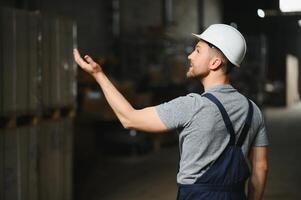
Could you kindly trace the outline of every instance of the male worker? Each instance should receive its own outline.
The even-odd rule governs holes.
[[[99,65],[93,61],[91,57],[85,56],[83,60],[78,51],[74,50],[75,61],[86,71],[94,77],[100,86],[107,100],[124,127],[128,129],[134,129],[151,132],[162,132],[172,129],[180,129],[179,142],[181,158],[177,181],[179,186],[177,200],[217,200],[231,199],[238,200],[247,199],[244,191],[246,180],[250,177],[248,184],[248,200],[262,200],[268,168],[267,159],[267,149],[268,141],[262,115],[257,106],[242,95],[230,85],[228,75],[232,64],[238,68],[246,54],[246,41],[239,31],[232,27],[224,24],[213,24],[200,35],[192,34],[199,39],[194,50],[188,57],[190,64],[186,77],[197,79],[204,86],[205,92],[201,94],[192,93],[154,107],[149,107],[138,110],[134,109],[131,105],[118,91],[106,76]],[[248,158],[250,162],[250,171],[247,161]]]

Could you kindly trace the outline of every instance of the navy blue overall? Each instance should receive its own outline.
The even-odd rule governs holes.
[[[224,151],[205,173],[192,184],[187,185],[179,184],[177,200],[242,200],[246,199],[245,190],[245,184],[250,175],[250,171],[243,154],[241,147],[245,139],[251,124],[253,113],[253,106],[248,98],[249,107],[247,117],[241,134],[236,143],[235,142],[235,133],[229,117],[224,107],[216,97],[209,93],[206,93],[202,95],[212,101],[217,106],[221,113],[223,120],[230,135],[230,139],[228,144]]]

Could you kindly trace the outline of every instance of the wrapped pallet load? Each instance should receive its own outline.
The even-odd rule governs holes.
[[[72,119],[63,119],[65,120],[54,121],[45,123],[41,126],[44,131],[39,134],[40,156],[39,162],[40,170],[39,182],[40,184],[40,199],[46,200],[47,199],[68,200],[72,199],[72,131]]]
[[[63,139],[63,161],[63,172],[64,180],[62,188],[63,186],[63,199],[68,200],[74,199],[72,197],[72,186],[73,176],[72,178],[73,170],[72,164],[73,156],[73,124],[72,120],[73,119],[67,118],[63,120],[62,127]]]
[[[26,11],[22,10],[14,10],[14,19],[15,39],[14,37],[15,43],[15,57],[12,59],[15,59],[16,65],[16,113],[21,114],[21,115],[26,114],[27,110],[27,102],[29,93],[28,88],[28,54],[29,50],[28,45],[28,14]]]
[[[76,34],[75,25],[74,21],[70,19],[65,17],[61,17],[59,23],[59,36],[60,44],[59,48],[60,54],[60,67],[61,87],[60,94],[62,106],[67,107],[72,107],[75,105],[76,89],[76,67],[73,57],[73,48],[75,48],[75,40]]]
[[[44,200],[51,199],[58,199],[58,200],[62,199],[61,192],[62,194],[61,180],[62,176],[60,166],[61,155],[61,151],[62,135],[60,129],[60,121],[51,121],[43,123],[41,127],[44,131],[39,134],[40,157],[39,162],[40,169],[39,184],[39,189],[40,189],[39,193],[40,197],[39,198]]]
[[[76,93],[76,66],[73,60],[72,50],[75,46],[76,35],[73,21],[71,19],[67,18],[44,14],[42,17],[42,83],[43,87],[42,100],[44,108],[49,108],[69,106],[74,106]]]
[[[41,73],[40,52],[41,54],[39,47],[40,47],[41,39],[41,32],[39,28],[39,13],[35,12],[30,12],[28,18],[28,72],[27,72],[29,77],[28,80],[28,112],[31,113],[36,113],[40,112],[41,96],[41,90],[40,92],[41,84]]]
[[[59,53],[60,53],[58,48],[59,44],[58,17],[48,14],[43,14],[41,17],[41,25],[42,45],[41,43],[42,49],[41,59],[42,61],[42,101],[43,109],[59,107],[60,103],[60,81],[61,83],[60,74]]]
[[[37,160],[38,162],[37,153],[38,148],[37,143],[37,131],[36,127],[23,127],[21,128],[17,128],[2,130],[0,132],[0,155],[1,163],[0,167],[1,171],[0,178],[0,198],[5,200],[12,199],[27,199],[36,200],[38,196],[38,169]]]
[[[2,60],[1,67],[2,81],[1,85],[2,97],[2,105],[1,116],[9,114],[16,111],[16,62],[15,55],[16,51],[15,48],[16,48],[14,36],[16,31],[14,27],[15,18],[13,9],[5,8],[0,8],[1,14],[0,20],[1,30],[1,39],[2,43],[1,48],[1,56]]]
[[[3,43],[2,32],[4,31],[0,31],[0,116],[2,116],[3,112],[3,53],[2,53],[3,51],[2,46],[3,48]],[[2,24],[2,10],[0,7],[0,27]]]
[[[31,13],[21,10],[9,8],[1,8],[1,27],[3,28],[1,32],[1,57],[0,61],[1,65],[1,109],[1,116],[18,115],[25,115],[31,113],[36,113],[38,109],[38,91],[39,71],[37,47],[38,37],[38,18],[36,13]]]
[[[4,198],[4,130],[2,129],[0,129],[0,199],[3,200]]]

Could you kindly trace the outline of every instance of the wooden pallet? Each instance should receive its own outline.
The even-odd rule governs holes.
[[[19,116],[14,116],[4,117],[0,117],[0,128],[3,129],[7,129],[19,127],[26,126],[34,126],[38,124],[40,120],[40,116],[32,115],[23,115]]]
[[[48,109],[39,114],[34,115],[34,114],[23,115],[19,115],[13,114],[9,116],[0,116],[0,129],[6,129],[19,127],[28,126],[33,126],[38,125],[41,121],[56,120],[67,118],[74,118],[76,114],[76,111],[74,107],[61,107],[63,108],[58,108]]]
[[[43,112],[42,118],[45,119],[53,119],[55,120],[63,118],[74,118],[76,114],[76,109],[73,107],[60,107],[62,108],[58,108],[48,109]]]

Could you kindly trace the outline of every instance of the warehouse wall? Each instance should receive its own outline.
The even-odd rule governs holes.
[[[174,27],[170,32],[171,35],[172,33],[174,37],[178,39],[186,39],[192,36],[190,33],[195,33],[200,32],[199,28],[198,9],[198,0],[192,0],[186,1],[178,0],[174,0]]]
[[[112,22],[111,9],[112,11],[111,1],[101,0],[92,0],[87,3],[84,3],[80,0],[66,0],[62,1],[58,0],[49,1],[45,0],[4,0],[0,2],[0,6],[5,6],[28,10],[39,10],[42,12],[54,13],[60,15],[70,17],[76,20],[78,27],[78,45],[83,52],[90,52],[94,55],[102,55],[107,54],[111,52],[112,44]]]
[[[203,24],[204,28],[205,28],[212,24],[217,23],[222,23],[222,5],[221,0],[203,0]]]
[[[155,28],[159,29],[164,30],[164,20],[163,1],[141,0],[143,1],[120,1],[120,20],[121,34],[143,34],[147,29],[151,28]],[[168,29],[168,35],[172,37],[177,39],[181,39],[189,37],[191,32],[198,32],[198,0],[190,0],[186,1],[178,0],[173,0],[172,3],[172,23],[170,29]]]
[[[13,7],[15,5],[15,1],[13,0],[4,0],[0,1],[0,6],[4,6]]]
[[[88,53],[88,52],[93,55],[102,55],[107,53],[111,51],[112,40],[111,9],[111,1],[101,0],[92,0],[84,4],[83,1],[77,0],[66,0],[62,1],[58,0],[49,1],[45,0],[40,0],[38,9],[49,12],[56,13],[60,15],[69,16],[73,18],[77,22],[78,30],[78,46],[83,52]]]
[[[120,0],[120,27],[121,35],[126,34],[142,34],[147,28],[151,27],[155,27],[162,26],[162,8],[161,1],[146,0],[132,1],[124,1]]]

